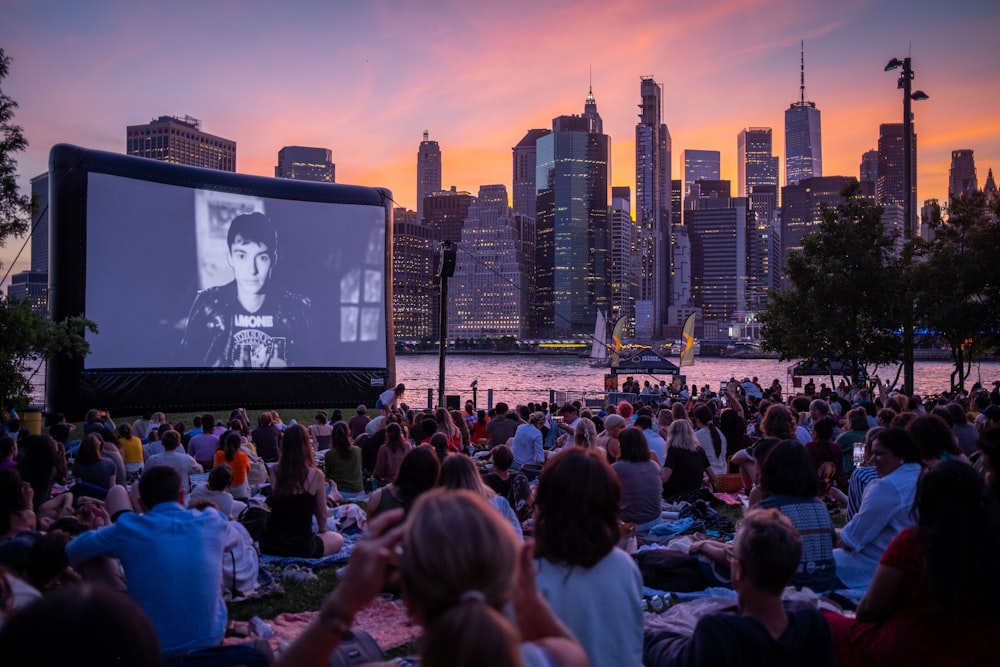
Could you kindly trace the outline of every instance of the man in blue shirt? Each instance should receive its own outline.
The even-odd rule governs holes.
[[[184,494],[179,473],[171,466],[157,466],[147,470],[139,480],[139,493],[145,514],[124,512],[109,526],[81,534],[67,545],[66,550],[73,567],[98,556],[113,556],[121,562],[129,594],[148,615],[159,637],[163,652],[167,657],[221,645],[227,622],[227,613],[222,594],[222,560],[227,519],[216,509],[190,510],[184,509]]]

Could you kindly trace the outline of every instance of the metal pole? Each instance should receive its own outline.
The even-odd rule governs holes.
[[[438,406],[444,406],[446,350],[447,310],[447,305],[448,277],[442,274],[440,287],[439,340],[439,373],[438,396]]]
[[[903,60],[903,134],[904,200],[903,255],[904,271],[911,263],[913,227],[913,213],[912,198],[913,182],[911,92],[913,75],[910,56]],[[913,304],[908,285],[906,293],[903,334],[903,392],[908,396],[912,396],[914,389],[914,355]]]

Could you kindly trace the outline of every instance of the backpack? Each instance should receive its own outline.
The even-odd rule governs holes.
[[[530,502],[531,492],[529,483],[526,477],[521,473],[511,473],[509,480],[508,490],[506,498],[517,515],[519,521],[525,521],[532,516],[533,509]]]
[[[244,597],[252,594],[257,590],[259,567],[259,558],[251,537],[245,527],[237,522],[232,521],[227,523],[226,530],[226,541],[223,557],[223,584],[226,589],[224,595],[226,600]]]
[[[240,512],[237,521],[243,525],[253,540],[258,543],[264,533],[270,514],[270,510],[265,506],[258,504],[250,504]]]

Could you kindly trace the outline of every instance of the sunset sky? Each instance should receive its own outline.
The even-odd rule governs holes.
[[[511,149],[529,128],[548,128],[556,115],[582,113],[589,79],[613,147],[612,183],[634,187],[634,130],[638,112],[640,76],[651,75],[664,86],[664,117],[673,138],[674,177],[679,178],[678,159],[684,149],[721,150],[723,175],[736,185],[736,135],[745,126],[772,126],[777,156],[784,157],[784,111],[799,95],[799,42],[805,40],[806,94],[822,112],[824,175],[857,175],[862,152],[876,147],[879,123],[902,121],[901,91],[896,90],[897,73],[882,72],[887,60],[912,54],[916,88],[928,92],[930,100],[913,104],[918,143],[918,200],[946,197],[951,150],[973,148],[981,187],[991,166],[1000,174],[1000,4],[994,0],[956,0],[928,3],[905,0],[628,0],[330,1],[242,2],[176,0],[172,2],[4,0],[0,9],[0,45],[14,60],[2,90],[20,104],[14,121],[23,126],[31,147],[18,157],[22,188],[47,168],[48,150],[59,142],[124,153],[126,127],[165,114],[201,118],[203,130],[237,141],[237,171],[270,176],[282,145],[331,147],[340,183],[390,187],[398,204],[415,209],[416,153],[424,129],[442,146],[444,185],[476,193],[481,184],[503,183],[511,188]],[[0,252],[0,260],[7,266],[22,243],[12,239]],[[27,250],[13,270],[27,268]]]

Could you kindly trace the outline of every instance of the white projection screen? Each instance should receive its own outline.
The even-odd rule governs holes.
[[[394,378],[391,302],[391,195],[384,189],[263,178],[174,165],[58,144],[50,153],[51,303],[56,319],[82,314],[97,324],[98,332],[85,335],[91,350],[83,359],[51,361],[48,370],[46,407],[69,414],[92,408],[136,411],[279,406],[350,406],[369,399]]]

